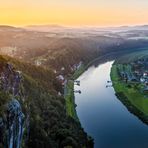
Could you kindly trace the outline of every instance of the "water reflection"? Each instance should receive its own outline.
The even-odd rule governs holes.
[[[82,92],[82,94],[75,94],[75,99],[77,106],[77,112],[80,119],[82,125],[87,133],[89,133],[95,140],[95,148],[148,148],[148,126],[141,122],[137,117],[130,113],[122,103],[116,98],[115,93],[113,88],[111,87],[106,88],[107,83],[110,79],[110,71],[113,61],[107,62],[96,67],[94,66],[90,67],[85,73],[78,78],[81,82],[81,86],[75,86],[75,89],[80,89]]]

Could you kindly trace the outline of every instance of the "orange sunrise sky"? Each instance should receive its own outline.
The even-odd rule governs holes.
[[[26,25],[45,24],[56,24],[72,26],[83,26],[81,25],[90,26],[110,26],[127,25],[148,24],[148,0],[0,0],[0,25],[7,25],[22,26]]]

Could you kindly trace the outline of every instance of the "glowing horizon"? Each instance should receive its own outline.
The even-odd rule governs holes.
[[[67,26],[114,26],[133,25],[137,25],[148,24],[148,1],[146,0],[117,0],[59,0],[24,0],[18,1],[20,0],[6,0],[4,1],[0,0],[0,25],[22,26],[31,25],[53,24],[57,24]]]

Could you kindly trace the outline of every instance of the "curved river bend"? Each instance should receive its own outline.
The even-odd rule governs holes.
[[[75,101],[77,105],[77,113],[79,117],[81,123],[86,132],[94,138],[95,144],[95,148],[148,148],[148,126],[141,122],[137,117],[130,113],[122,103],[116,98],[114,89],[111,87],[106,88],[107,82],[110,78],[110,72],[113,61],[111,62],[107,62],[96,67],[92,66],[86,71],[77,79],[81,81],[81,86],[75,86],[75,89],[80,89],[82,92],[82,94],[75,94]]]

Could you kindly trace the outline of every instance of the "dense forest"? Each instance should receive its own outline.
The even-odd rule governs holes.
[[[7,63],[11,63],[15,69],[21,71],[23,79],[22,81],[21,88],[20,88],[23,94],[17,97],[22,107],[22,111],[27,119],[24,125],[24,135],[22,143],[23,143],[22,147],[35,147],[37,148],[42,147],[49,148],[49,147],[53,148],[64,147],[69,146],[74,148],[81,147],[93,147],[93,140],[89,138],[82,128],[79,122],[76,121],[72,118],[66,115],[65,105],[65,101],[62,96],[58,96],[59,86],[60,86],[55,78],[54,73],[51,71],[41,67],[37,67],[30,64],[27,64],[13,59],[5,56],[0,56],[0,62],[1,72]],[[8,104],[11,99],[11,93],[6,92],[1,89],[0,92],[1,102],[0,107],[1,117],[5,122],[9,122],[5,118],[7,114],[5,105]],[[1,147],[5,144],[5,135],[3,131],[3,138],[0,139]],[[3,125],[1,128],[2,131],[2,127],[8,129]],[[29,124],[29,126],[25,125]]]
[[[56,77],[59,75],[63,75],[66,79],[72,76],[75,70],[71,70],[81,62],[85,65],[95,58],[112,53],[117,53],[123,51],[131,52],[138,48],[141,49],[148,46],[147,40],[128,40],[127,38],[135,35],[135,31],[131,36],[131,32],[124,37],[120,35],[122,33],[112,34],[99,34],[95,32],[87,32],[85,33],[77,31],[77,33],[69,33],[65,38],[65,33],[57,33],[49,32],[40,32],[18,28],[2,26],[0,28],[0,53],[4,55],[0,57],[0,73],[1,77],[0,86],[0,135],[0,148],[9,144],[7,142],[9,138],[11,140],[9,133],[14,116],[17,120],[15,107],[19,109],[19,116],[21,112],[21,123],[23,130],[22,147],[27,148],[35,147],[52,148],[93,148],[93,139],[87,135],[81,126],[81,124],[66,113],[66,101],[63,95],[63,87]],[[15,85],[19,80],[19,86],[5,89],[5,83]],[[19,92],[19,95],[14,95],[14,88]],[[15,125],[17,130],[19,123]],[[19,75],[22,78],[18,79]],[[17,131],[13,131],[14,134]]]

